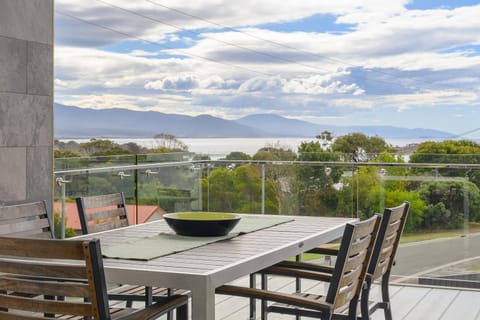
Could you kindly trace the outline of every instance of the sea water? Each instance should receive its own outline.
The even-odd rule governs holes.
[[[211,156],[220,155],[226,155],[232,152],[243,152],[250,155],[254,154],[260,149],[264,147],[280,147],[284,149],[289,149],[296,152],[302,142],[317,141],[313,138],[272,137],[274,138],[179,138],[179,140],[186,144],[190,152],[202,154],[207,154]],[[143,147],[150,148],[154,148],[158,147],[158,143],[152,138],[105,138],[121,144],[133,142]],[[410,144],[423,142],[431,139],[415,138],[417,139],[385,139],[385,141],[393,146],[403,147]],[[72,140],[80,143],[89,141],[91,139],[60,139],[65,142]]]

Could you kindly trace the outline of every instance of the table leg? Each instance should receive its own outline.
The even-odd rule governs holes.
[[[192,290],[192,320],[215,320],[215,289],[213,288],[202,289]]]

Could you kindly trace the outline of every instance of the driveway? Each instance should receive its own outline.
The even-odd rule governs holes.
[[[396,263],[391,274],[395,275],[408,276],[426,272],[426,271],[463,260],[480,256],[480,234],[476,233],[468,236],[433,240],[402,245],[398,248]]]

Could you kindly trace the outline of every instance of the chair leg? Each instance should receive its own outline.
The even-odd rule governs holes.
[[[126,303],[126,307],[128,308],[132,308],[133,306],[133,299],[127,299],[125,303]],[[147,293],[145,289],[145,294]],[[146,297],[145,298],[146,300]]]
[[[382,295],[383,305],[385,317],[386,320],[392,320],[391,306],[390,301],[389,288],[388,283],[389,285],[389,280],[390,272],[386,272],[383,276],[382,278],[381,285]]]
[[[322,315],[320,317],[321,320],[332,320],[333,318],[333,317],[332,313],[322,313]]]
[[[188,320],[188,303],[186,303],[186,304],[177,308],[176,313],[176,319],[179,320]]]
[[[268,315],[267,306],[267,301],[262,299],[261,302],[261,320],[267,320]],[[264,273],[262,273],[261,276],[261,289],[263,290],[267,290],[268,288],[267,280],[267,275]]]
[[[369,295],[372,283],[372,281],[371,277],[367,276],[365,285],[362,287],[361,296],[361,305],[360,303],[361,311],[361,319],[364,320],[369,320],[370,311],[369,310]]]
[[[296,284],[296,293],[300,293],[301,291],[301,278],[297,277],[296,278],[295,280]],[[295,258],[296,263],[297,262],[301,262],[301,255],[297,255]],[[297,320],[301,320],[301,316],[300,315],[296,315],[295,318]]]
[[[8,308],[2,308],[4,307],[0,308],[0,311],[8,312]],[[5,290],[0,290],[0,294],[7,294],[7,291]]]
[[[55,314],[44,313],[44,317],[47,318],[55,318]],[[45,295],[44,298],[46,300],[55,300],[55,296],[47,295]]]
[[[167,320],[173,320],[173,312],[171,311],[167,313]],[[174,290],[171,288],[167,288],[167,296],[169,296],[173,295]]]
[[[358,296],[356,296],[350,301],[349,305],[349,309],[347,317],[347,319],[352,320],[356,320],[357,318],[357,312],[358,300]]]
[[[145,306],[147,307],[153,304],[153,292],[152,287],[148,286],[147,286],[145,288]]]
[[[252,298],[250,298],[249,301],[249,320],[255,320],[256,318],[256,299]],[[249,277],[249,284],[250,288],[256,288],[256,274],[250,274]]]

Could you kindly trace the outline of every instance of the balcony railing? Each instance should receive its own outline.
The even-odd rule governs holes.
[[[162,213],[180,211],[223,211],[243,213],[294,215],[342,216],[364,218],[407,200],[411,202],[411,209],[394,270],[394,279],[398,282],[480,289],[480,165],[468,163],[424,163],[289,161],[256,161],[194,160],[194,155],[189,153],[170,154],[57,159],[55,175],[57,182],[55,192],[56,232],[59,237],[72,233],[79,227],[74,198],[81,196],[123,192],[129,205],[130,223],[141,223],[149,219],[160,218]]]

